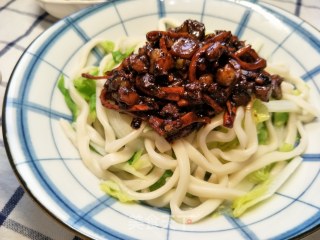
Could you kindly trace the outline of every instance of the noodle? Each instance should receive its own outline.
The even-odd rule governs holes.
[[[272,99],[268,102],[261,102],[260,110],[255,107],[253,99],[245,106],[237,106],[232,129],[224,126],[225,117],[223,113],[215,115],[211,120],[196,131],[171,143],[163,136],[161,136],[144,121],[139,128],[133,129],[130,125],[133,121],[133,117],[104,107],[98,96],[104,87],[100,80],[95,81],[95,118],[91,114],[91,105],[79,92],[73,81],[83,74],[97,69],[99,76],[119,65],[112,54],[126,51],[133,46],[136,50],[140,45],[139,41],[129,39],[120,41],[114,46],[114,50],[106,54],[100,62],[98,67],[91,66],[87,67],[87,60],[93,48],[102,46],[104,39],[94,39],[84,46],[79,65],[69,85],[69,94],[78,111],[75,121],[71,124],[61,118],[61,125],[66,135],[78,150],[81,158],[87,168],[101,180],[101,189],[110,194],[116,192],[118,198],[123,201],[144,201],[150,205],[158,207],[170,207],[172,216],[178,223],[194,223],[211,214],[225,203],[236,201],[247,194],[251,189],[241,189],[242,183],[247,183],[251,188],[257,186],[262,182],[277,181],[276,187],[285,181],[302,160],[297,157],[304,152],[307,146],[307,137],[302,123],[309,122],[319,115],[318,110],[313,107],[309,99],[309,89],[301,79],[291,76],[283,66],[269,66],[267,71],[282,75],[285,79],[281,86],[283,98],[278,100]],[[236,53],[234,57],[249,70],[254,69],[264,64],[263,60],[252,53],[249,46]],[[261,170],[268,169],[267,180],[251,183],[249,177]],[[167,26],[176,27],[175,19],[160,19],[159,29],[165,31]],[[242,51],[250,52],[257,62],[249,64],[241,60]],[[278,125],[272,117],[285,112],[284,123]],[[267,109],[267,117],[259,122],[257,118],[261,109]],[[265,195],[253,200],[251,205],[273,194],[269,190]],[[191,62],[191,75],[196,82],[195,63]],[[204,51],[210,45],[205,45],[198,52]],[[216,107],[209,98],[208,103]]]

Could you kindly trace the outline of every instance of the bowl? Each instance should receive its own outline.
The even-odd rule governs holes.
[[[63,18],[82,9],[102,3],[106,2],[108,0],[36,0],[40,7],[44,9],[46,11],[51,15],[57,18]]]
[[[309,144],[300,167],[282,187],[269,199],[237,219],[227,214],[211,215],[196,224],[180,224],[173,220],[168,209],[151,207],[144,204],[123,204],[102,192],[99,186],[100,182],[83,164],[77,151],[64,133],[59,122],[60,118],[70,121],[72,117],[57,86],[61,74],[68,78],[73,76],[75,67],[83,60],[82,51],[86,43],[93,39],[104,39],[116,41],[124,36],[137,37],[145,37],[146,32],[157,29],[159,19],[166,17],[181,22],[188,18],[195,19],[205,23],[208,30],[222,29],[229,30],[248,42],[261,42],[260,54],[269,61],[283,63],[288,66],[293,74],[302,78],[313,92],[313,104],[319,109],[320,91],[319,65],[320,59],[319,32],[301,19],[271,5],[244,1],[201,0],[197,1],[181,0],[136,0],[131,1],[115,1],[86,8],[59,21],[43,33],[29,46],[20,59],[11,76],[6,92],[3,111],[3,129],[5,145],[11,165],[24,188],[42,208],[54,218],[83,237],[96,239],[286,239],[305,236],[319,228],[320,220],[320,150],[318,138],[320,131],[319,119],[306,125]],[[89,61],[96,65],[104,55],[97,49],[90,54]],[[67,1],[54,1],[63,6],[67,7]],[[82,1],[88,3],[93,1]]]

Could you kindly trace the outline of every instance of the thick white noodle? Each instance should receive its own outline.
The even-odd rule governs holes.
[[[233,128],[239,141],[240,147],[241,149],[245,149],[247,145],[248,139],[248,137],[245,131],[242,127],[242,123],[245,116],[244,108],[243,107],[239,107],[237,110],[236,115],[233,126]]]
[[[263,167],[275,162],[288,160],[296,156],[297,156],[301,155],[306,148],[307,146],[307,140],[306,133],[301,123],[302,122],[297,122],[296,125],[301,138],[299,143],[292,151],[286,152],[274,151],[266,154],[248,164],[247,166],[240,171],[231,175],[229,185],[230,187],[234,187],[246,176],[252,172],[257,170],[263,168]]]
[[[148,200],[145,202],[152,206],[157,207],[167,207],[169,204],[175,191],[175,189],[173,188],[161,196],[160,196],[157,198]]]
[[[118,138],[122,138],[130,134],[133,130],[131,126],[130,125],[132,118],[132,117],[120,113],[110,109],[105,109],[108,120],[115,133],[117,139]]]
[[[72,84],[69,87],[70,95],[75,103],[79,107],[80,112],[75,123],[76,125],[76,134],[75,145],[78,150],[82,160],[89,170],[93,172],[96,176],[103,179],[106,175],[99,165],[98,158],[97,154],[92,153],[90,149],[90,137],[88,133],[88,122],[87,124],[89,113],[89,108],[86,102],[76,90]]]
[[[283,94],[283,98],[291,101],[295,103],[304,111],[306,111],[310,113],[314,116],[320,117],[319,113],[315,107],[310,103],[306,101],[303,97],[303,96],[298,95],[298,96],[287,94]]]
[[[236,134],[233,128],[229,129],[226,129],[227,132],[226,133],[218,131],[212,131],[208,134],[207,138],[207,142],[225,142],[229,142],[236,138]]]
[[[124,147],[122,150],[115,152],[110,153],[105,155],[101,158],[99,162],[102,169],[107,169],[113,165],[128,161],[133,154],[134,154],[134,150],[128,147]]]
[[[188,192],[195,196],[197,196],[207,198],[228,199],[228,200],[233,199],[237,197],[239,197],[245,194],[245,192],[235,189],[226,187],[219,184],[215,184],[204,181],[191,176],[190,183],[188,187]]]
[[[244,115],[244,125],[244,131],[241,126],[243,121],[236,121],[237,117],[236,118],[233,126],[237,135],[240,144],[240,148],[234,149],[227,151],[223,151],[218,148],[212,149],[211,152],[227,161],[240,162],[246,161],[248,159],[257,151],[258,147],[258,141],[256,128],[253,119],[251,109],[247,108]],[[240,113],[243,112],[241,111],[237,111],[237,115]],[[239,114],[240,115],[238,119],[244,114]],[[239,107],[240,110],[243,107]]]
[[[173,149],[177,159],[179,171],[180,174],[176,188],[176,190],[173,195],[170,201],[170,207],[172,216],[176,219],[180,219],[179,214],[181,211],[180,207],[187,192],[190,180],[190,164],[189,159],[184,147],[182,140],[178,140],[173,143]]]
[[[148,131],[144,133],[143,132],[142,136],[154,140],[155,146],[159,151],[160,153],[164,153],[170,151],[172,149],[171,145],[166,139],[155,132],[153,131]]]
[[[72,84],[69,87],[70,95],[78,107],[80,112],[77,118],[75,123],[77,131],[76,132],[76,144],[79,151],[80,155],[86,166],[88,166],[90,170],[91,169],[93,168],[91,158],[91,152],[89,148],[90,137],[89,136],[87,129],[87,121],[89,113],[89,108],[86,102],[80,95],[76,90]]]
[[[266,125],[269,135],[268,144],[264,145],[259,145],[257,151],[253,154],[252,158],[255,159],[269,152],[274,151],[279,147],[279,140],[277,136],[276,131],[270,119],[266,121]]]
[[[108,119],[105,108],[103,107],[99,98],[97,96],[96,103],[96,114],[98,119],[102,126],[104,130],[105,142],[105,144],[112,142],[116,139],[116,135],[115,135],[114,131],[111,126]],[[97,86],[96,89],[96,93],[100,92],[102,88]]]
[[[200,198],[200,200],[203,200],[201,204],[196,207],[186,210],[182,210],[179,208],[176,209],[176,214],[172,217],[178,222],[180,222],[186,224],[191,224],[198,221],[202,219],[211,213],[217,208],[218,208],[223,201],[222,199],[204,199]],[[227,182],[225,178],[219,183],[223,186],[227,186]]]
[[[177,165],[177,161],[175,160],[170,156],[166,154],[157,153],[155,150],[155,145],[153,141],[147,138],[146,138],[144,142],[145,144],[145,148],[150,157],[152,163],[156,166],[163,169],[174,169]]]
[[[218,158],[210,151],[207,145],[207,140],[206,142],[207,136],[211,131],[217,127],[222,125],[223,123],[223,121],[222,114],[220,114],[213,118],[212,118],[210,123],[206,125],[198,131],[197,136],[197,143],[204,155],[213,166],[215,168],[217,168],[221,166],[222,165]]]
[[[143,179],[138,178],[130,180],[123,180],[123,183],[129,188],[135,191],[136,191],[148,188],[149,187],[158,181],[159,179],[163,174],[165,170],[160,168],[153,168],[153,170]]]
[[[268,108],[269,112],[295,112],[299,113],[301,110],[301,108],[295,103],[289,100],[285,100],[281,99],[283,100],[272,100],[268,102],[264,102],[263,104]]]
[[[110,172],[108,172],[108,179],[109,179],[117,183],[121,189],[121,190],[134,199],[139,200],[149,200],[157,198],[161,196],[167,192],[175,186],[179,178],[179,168],[177,167],[174,172],[172,176],[166,182],[163,186],[154,191],[150,192],[140,192],[134,191],[126,186],[122,181],[120,178],[119,178],[114,174]]]
[[[200,167],[205,171],[212,173],[216,173],[220,175],[224,175],[229,174],[238,170],[245,166],[246,163],[236,162],[232,162],[226,163],[218,167],[214,167],[214,165],[210,163],[206,157],[202,155],[200,151],[199,151],[195,148],[187,141],[185,141],[185,147],[191,161],[192,161]]]
[[[290,113],[286,128],[287,131],[285,132],[287,133],[284,139],[284,143],[291,144],[293,146],[294,146],[297,138],[297,129],[296,122],[298,121],[295,113]]]
[[[142,123],[139,129],[134,130],[127,135],[121,138],[115,140],[111,142],[106,143],[105,146],[105,150],[110,153],[118,151],[120,149],[126,144],[130,142],[139,137],[143,130],[146,125],[146,123]]]
[[[89,59],[89,55],[91,54],[93,48],[94,48],[104,41],[106,40],[104,39],[95,38],[87,42],[82,48],[81,54],[77,62],[77,69],[80,69],[82,73],[84,71],[82,70],[86,67],[88,59]],[[73,76],[76,76],[81,72],[77,70],[74,74],[73,72]]]

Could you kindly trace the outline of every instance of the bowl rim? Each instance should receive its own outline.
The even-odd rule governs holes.
[[[46,4],[59,5],[59,4],[64,5],[86,5],[90,4],[90,5],[102,3],[106,3],[109,1],[107,0],[34,0],[40,3]]]
[[[62,18],[55,23],[36,37],[28,46],[24,51],[17,61],[10,75],[5,92],[3,100],[2,115],[2,131],[5,150],[10,164],[16,177],[20,183],[20,185],[28,194],[31,198],[42,210],[56,221],[60,225],[80,237],[84,239],[95,239],[91,237],[82,233],[74,227],[61,219],[46,207],[46,205],[39,200],[28,186],[23,177],[19,172],[13,156],[11,153],[13,152],[10,146],[7,136],[8,129],[7,128],[7,119],[6,114],[8,94],[10,86],[13,81],[16,70],[29,48],[31,48],[36,41],[45,35],[48,30],[55,26],[65,18]],[[57,4],[83,4],[81,3],[87,4],[104,3],[101,5],[107,5],[111,4],[115,2],[125,2],[128,0],[68,0],[34,0],[38,2]],[[226,0],[228,1],[243,6],[243,2],[246,2],[245,6],[254,7],[258,6],[263,8],[263,9],[267,8],[276,9],[277,11],[286,13],[297,19],[301,19],[300,17],[294,15],[288,11],[268,3],[263,2],[258,4],[253,2],[250,2],[239,0]],[[289,239],[301,239],[306,237],[320,230],[320,223],[308,230],[300,233],[297,235]],[[302,19],[305,24],[307,24],[315,30],[320,34],[320,30],[319,30],[308,22]],[[76,13],[70,15],[70,16],[77,15],[79,12]],[[84,12],[88,9],[84,9],[79,11]],[[223,0],[212,0],[218,2]],[[121,237],[117,237],[118,239],[122,239]]]

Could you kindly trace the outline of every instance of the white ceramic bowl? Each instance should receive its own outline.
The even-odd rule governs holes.
[[[40,6],[41,7],[51,15],[57,18],[62,18],[74,13],[82,9],[98,4],[103,3],[109,1],[107,0],[36,0],[36,1]]]
[[[210,217],[196,224],[182,225],[171,220],[169,211],[138,204],[122,204],[102,193],[99,188],[99,180],[85,168],[77,152],[64,134],[58,122],[60,118],[70,119],[71,115],[64,103],[63,97],[56,86],[60,75],[71,76],[81,48],[88,40],[98,37],[115,40],[122,36],[144,36],[147,32],[156,28],[160,17],[172,17],[181,22],[188,18],[199,20],[205,23],[208,30],[221,29],[230,30],[241,38],[247,40],[260,39],[264,44],[260,53],[268,59],[286,63],[295,75],[302,77],[314,92],[314,104],[319,108],[320,100],[320,78],[319,74],[320,50],[320,33],[302,20],[284,11],[269,5],[252,3],[247,1],[187,0],[132,0],[130,1],[118,1],[88,8],[58,22],[35,40],[22,56],[11,77],[7,90],[4,104],[3,127],[5,144],[12,167],[25,188],[38,203],[55,218],[80,234],[95,239],[238,239],[288,239],[307,234],[318,227],[320,223],[320,141],[320,125],[319,120],[307,125],[309,144],[300,167],[290,179],[272,198],[253,210],[236,219],[226,215]],[[102,57],[96,50],[92,56],[92,61],[98,61]]]

